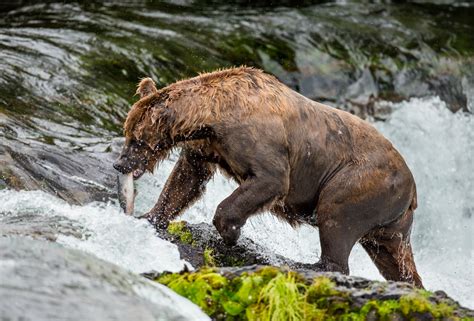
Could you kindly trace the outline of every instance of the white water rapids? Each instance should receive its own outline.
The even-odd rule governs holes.
[[[474,225],[474,116],[461,113],[452,114],[438,98],[418,99],[393,105],[394,111],[387,121],[375,123],[376,127],[391,140],[405,158],[415,177],[419,197],[412,236],[417,267],[426,287],[431,290],[443,290],[463,305],[474,309],[474,249],[473,245]],[[72,236],[60,235],[57,241],[65,245],[85,251],[135,272],[171,270],[176,271],[181,269],[183,265],[175,246],[156,237],[154,229],[145,222],[123,215],[116,204],[95,203],[83,206],[71,206],[53,196],[37,191],[18,191],[2,190],[0,194],[0,211],[16,212],[17,211],[66,216],[88,231],[82,240]],[[243,234],[268,249],[268,253],[277,253],[301,262],[316,262],[320,252],[317,230],[305,225],[295,230],[285,223],[278,221],[267,213],[251,219],[244,228]],[[236,185],[217,175],[208,185],[205,197],[188,210],[181,218],[193,222],[210,222],[217,204],[234,190]],[[157,199],[160,190],[173,165],[173,161],[167,161],[162,164],[154,177],[146,176],[139,181],[138,187],[139,193],[136,200],[136,212],[143,212],[151,207]],[[374,279],[382,279],[372,262],[360,246],[355,246],[350,258],[351,274]]]

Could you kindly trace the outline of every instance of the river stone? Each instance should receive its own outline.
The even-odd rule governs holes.
[[[31,238],[52,241],[56,241],[58,235],[72,236],[79,239],[87,237],[89,232],[83,227],[76,222],[66,217],[58,215],[51,216],[43,215],[36,213],[19,213],[1,212],[0,210],[0,236],[10,236],[14,235],[21,236],[27,236]]]
[[[167,288],[153,283],[111,264],[79,251],[63,247],[55,243],[19,237],[0,238],[0,320],[33,320],[37,321],[66,320],[90,321],[117,320],[139,320],[143,321],[154,320],[210,320],[197,306],[186,299],[179,296]]]
[[[194,224],[182,221],[176,224],[182,224],[182,230],[178,233],[170,233],[170,229],[167,230],[157,227],[159,237],[177,245],[181,258],[190,263],[193,267],[198,268],[207,265],[204,258],[206,250],[212,250],[212,255],[215,265],[219,267],[234,266],[267,265],[271,264],[276,265],[284,265],[293,268],[309,268],[312,264],[306,264],[294,261],[277,254],[269,254],[267,250],[250,239],[246,237],[240,237],[238,243],[233,246],[226,245],[213,225],[205,223],[200,223]],[[189,242],[182,242],[182,233],[190,233],[190,238]],[[153,275],[152,271],[147,275]]]
[[[55,195],[69,203],[83,205],[95,201],[106,201],[117,197],[116,177],[118,172],[113,169],[112,165],[119,154],[125,138],[120,137],[111,140],[107,147],[104,151],[87,151],[83,150],[73,151],[56,146],[35,142],[22,142],[18,140],[1,140],[0,145],[0,188],[9,188],[17,190],[40,190]]]
[[[178,233],[170,229],[166,230],[158,229],[159,236],[177,245],[182,259],[191,263],[196,269],[209,267],[204,257],[207,250],[213,258],[212,267],[229,279],[244,273],[253,273],[265,266],[271,265],[284,271],[292,270],[298,272],[309,284],[315,277],[322,276],[330,278],[336,285],[336,289],[346,293],[350,296],[352,304],[360,308],[370,300],[398,300],[401,296],[413,293],[417,290],[410,284],[403,282],[369,280],[361,277],[344,275],[337,272],[325,272],[318,269],[313,265],[296,262],[278,255],[265,255],[266,250],[247,238],[241,237],[235,246],[230,247],[225,244],[213,226],[204,223],[192,224],[182,221],[174,224],[180,224],[180,228]],[[429,299],[435,303],[444,302],[455,307],[455,315],[465,317],[470,320],[474,318],[474,311],[459,305],[459,303],[452,299],[444,291],[436,291]],[[155,271],[151,271],[142,275],[153,280],[163,274]],[[431,315],[426,318],[420,317],[415,320],[432,320]],[[188,233],[186,238],[182,237],[183,233]]]

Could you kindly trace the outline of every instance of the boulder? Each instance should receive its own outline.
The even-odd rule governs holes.
[[[169,320],[208,320],[208,318],[197,306],[163,286],[149,281],[137,275],[85,253],[63,247],[55,243],[21,237],[11,236],[7,238],[0,238],[0,314],[2,320],[79,320],[101,321],[106,320]]]
[[[179,273],[165,273],[153,276],[154,280],[169,287],[198,305],[214,320],[474,320],[474,311],[464,308],[441,291],[434,293],[415,288],[409,284],[401,282],[381,282],[343,275],[339,273],[320,272],[304,269],[292,270],[286,267],[260,266],[254,265],[244,267],[204,268],[192,272],[186,271]]]
[[[382,320],[474,320],[474,311],[462,307],[442,291],[431,292],[415,288],[410,284],[402,282],[380,282],[333,272],[318,271],[309,264],[298,263],[279,256],[267,256],[264,249],[247,238],[241,238],[236,246],[230,247],[225,245],[215,229],[206,223],[192,224],[181,221],[171,223],[167,230],[159,230],[159,235],[177,245],[182,258],[191,263],[198,270],[192,271],[186,269],[179,273],[144,273],[145,277],[166,285],[181,295],[188,298],[199,306],[215,320]]]

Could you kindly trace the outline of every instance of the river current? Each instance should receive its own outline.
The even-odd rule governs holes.
[[[114,147],[121,135],[123,120],[136,98],[133,94],[137,81],[143,77],[152,77],[159,87],[204,71],[244,64],[257,67],[273,74],[286,84],[309,98],[348,110],[368,119],[392,142],[405,158],[415,177],[418,193],[418,204],[412,236],[416,263],[425,285],[429,290],[443,290],[463,305],[474,309],[474,223],[474,19],[474,5],[467,1],[414,1],[373,3],[344,1],[312,1],[300,6],[284,0],[279,7],[265,1],[256,1],[252,6],[216,1],[187,0],[177,1],[132,1],[42,2],[25,0],[0,3],[0,235],[13,238],[22,235],[53,240],[67,247],[86,252],[135,273],[154,271],[180,271],[186,263],[180,259],[176,246],[159,238],[147,222],[123,214],[116,201],[115,174],[111,166]],[[277,254],[309,264],[318,260],[320,251],[317,229],[307,226],[294,229],[267,213],[250,218],[242,233],[262,246],[270,259]],[[205,196],[180,217],[192,222],[211,222],[217,204],[236,188],[236,184],[217,174],[209,184]],[[177,157],[174,153],[153,175],[144,175],[137,183],[136,214],[145,213],[154,203]],[[351,274],[379,280],[383,279],[362,248],[356,245],[350,257]],[[0,274],[15,263],[0,260]],[[39,256],[44,244],[39,246],[31,251]]]

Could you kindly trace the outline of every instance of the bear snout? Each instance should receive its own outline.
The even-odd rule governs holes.
[[[127,174],[132,171],[131,170],[130,166],[125,165],[123,159],[119,158],[121,159],[119,159],[113,163],[113,165],[114,169],[122,173],[123,174]]]

